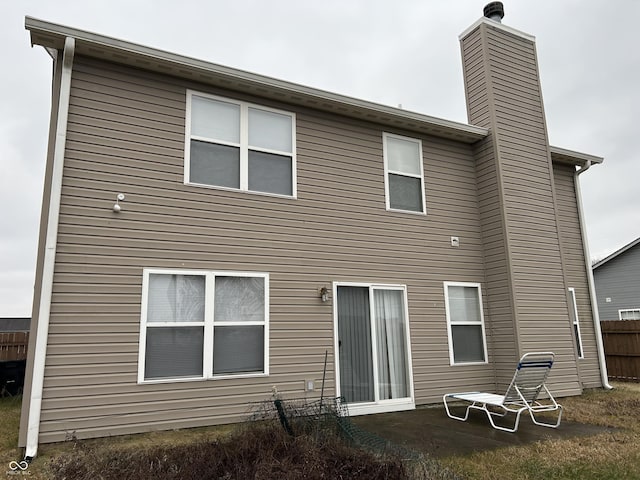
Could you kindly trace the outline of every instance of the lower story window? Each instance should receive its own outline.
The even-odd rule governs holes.
[[[243,375],[263,375],[268,373],[268,274],[228,272],[159,270],[146,269],[143,276],[143,292],[139,362],[139,382],[152,381],[214,378]]]
[[[569,287],[568,289],[570,301],[570,311],[572,319],[574,336],[575,336],[576,345],[578,356],[578,358],[584,358],[584,354],[581,337],[580,326],[578,311],[575,288]]]
[[[486,363],[487,359],[484,322],[483,317],[481,288],[479,283],[461,283],[445,282],[444,287],[450,358],[451,364],[474,363]]]

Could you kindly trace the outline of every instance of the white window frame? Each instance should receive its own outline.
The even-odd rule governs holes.
[[[138,384],[168,383],[236,378],[265,377],[269,375],[269,274],[258,272],[215,271],[205,270],[162,269],[144,268],[143,273],[140,330],[138,366]],[[204,326],[203,376],[173,378],[145,379],[146,343],[147,328],[160,328],[172,326],[186,327],[191,326]],[[205,317],[204,322],[154,322],[150,325],[147,321],[149,278],[151,274],[170,275],[192,275],[205,277]],[[235,325],[250,326],[264,326],[264,347],[263,372],[217,375],[213,375],[213,361],[214,327],[231,326]],[[264,282],[264,321],[226,322],[217,321],[214,326],[214,311],[215,277],[241,277],[262,278]]]
[[[238,191],[262,195],[297,199],[296,130],[296,117],[295,113],[267,107],[260,105],[228,98],[187,89],[186,93],[185,146],[184,185],[234,191]],[[191,140],[196,140],[214,144],[238,147],[240,152],[240,187],[236,188],[199,183],[190,181],[190,154]],[[191,135],[191,120],[192,100],[193,96],[201,97],[236,105],[240,108],[240,143],[232,143],[195,135]],[[248,168],[249,150],[291,157],[292,194],[290,195],[252,190],[248,189]],[[249,108],[289,116],[291,119],[291,137],[292,141],[291,152],[287,152],[250,146],[248,141],[249,135]]]
[[[357,415],[383,413],[415,409],[415,400],[413,371],[412,367],[413,363],[411,348],[411,339],[407,289],[406,285],[390,284],[381,284],[354,282],[342,282],[338,281],[332,283],[332,298],[337,300],[337,292],[339,286],[369,288],[369,314],[371,320],[375,318],[374,290],[397,290],[403,292],[404,309],[403,313],[406,324],[405,336],[409,385],[409,397],[381,400],[378,389],[374,387],[374,402],[368,402],[349,404],[349,415]],[[333,301],[334,331],[334,351],[339,353],[338,318],[338,306],[337,301]],[[341,396],[340,387],[340,363],[339,354],[336,352],[335,365],[335,385],[337,397]],[[378,379],[378,360],[376,348],[372,348],[372,364],[374,379]],[[376,321],[371,321],[371,339],[372,345],[376,345],[377,339]]]
[[[385,132],[383,132],[383,149],[384,171],[386,211],[400,212],[421,215],[426,215],[426,198],[424,180],[424,162],[422,146],[422,141],[418,139]],[[420,178],[420,189],[422,205],[422,210],[418,211],[399,209],[391,207],[389,187],[389,174],[394,174],[414,178]],[[394,138],[418,144],[419,150],[419,157],[420,175],[411,174],[389,169],[387,147],[387,138]]]
[[[480,283],[466,282],[443,282],[444,288],[445,305],[447,328],[450,363],[451,366],[488,364],[487,345],[485,327],[482,288]],[[456,322],[451,321],[448,290],[450,286],[465,287],[472,287],[477,289],[479,305],[481,333],[482,336],[484,361],[458,362],[455,361],[452,333],[452,324],[457,326],[462,325],[468,325],[477,326],[478,322],[474,321]]]
[[[575,289],[574,287],[568,287],[569,296],[571,301],[572,317],[572,321],[576,343],[576,346],[578,350],[578,359],[585,359],[581,334],[578,311]]]
[[[640,308],[632,308],[630,309],[619,309],[618,312],[619,316],[619,320],[629,320],[627,319],[623,319],[622,317],[624,312],[625,313],[631,312],[635,315],[633,316],[636,317],[635,313],[639,314],[636,316],[638,317],[631,320],[640,319]]]

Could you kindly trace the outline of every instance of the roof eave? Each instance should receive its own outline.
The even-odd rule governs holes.
[[[391,128],[404,129],[450,139],[469,144],[475,143],[488,135],[488,129],[443,119],[362,100],[228,67],[213,63],[69,27],[48,22],[27,16],[25,20],[25,28],[30,31],[32,45],[40,45],[46,48],[61,49],[67,36],[76,39],[76,54],[94,57],[191,80],[227,89],[246,92],[259,96],[386,125]]]
[[[550,146],[551,157],[553,162],[569,164],[580,167],[584,167],[588,164],[600,164],[605,160],[601,157],[592,155],[574,151],[554,146]]]

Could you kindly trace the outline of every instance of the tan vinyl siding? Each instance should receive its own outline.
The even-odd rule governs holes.
[[[454,367],[449,366],[443,281],[485,282],[484,263],[473,154],[467,145],[275,103],[80,57],[74,69],[51,318],[40,441],[61,441],[68,432],[85,437],[232,422],[244,417],[248,402],[269,399],[274,385],[285,396],[304,396],[303,379],[315,379],[318,397],[325,351],[329,351],[326,394],[334,394],[333,315],[331,302],[323,304],[318,297],[318,288],[342,281],[407,285],[416,403],[438,402],[444,392],[465,388],[489,389],[494,385],[493,365]],[[270,276],[270,376],[263,377],[137,385],[142,269],[151,267],[267,272]],[[183,185],[185,92],[188,88],[275,107],[296,113],[298,199]],[[420,138],[423,146],[427,216],[385,211],[382,131]],[[110,211],[118,192],[127,195],[119,215]],[[451,235],[460,236],[461,248],[450,247]],[[489,311],[485,311],[488,337],[492,335]]]
[[[493,151],[477,152],[477,163],[478,179],[482,178],[478,186],[480,218],[482,222],[482,231],[484,246],[484,258],[486,273],[486,293],[488,300],[488,307],[491,320],[490,326],[492,341],[490,355],[495,365],[497,389],[503,388],[510,380],[513,373],[514,362],[517,357],[517,332],[514,325],[512,299],[509,281],[509,265],[506,253],[505,234],[501,200],[496,184],[496,176]],[[482,143],[493,141],[489,139]]]
[[[563,252],[561,248],[552,171],[534,42],[486,23],[482,23],[461,40],[470,122],[490,128],[492,141],[484,140],[487,150],[483,152],[486,160],[478,176],[481,213],[494,210],[492,220],[488,218],[485,239],[485,248],[492,249],[485,257],[497,262],[495,266],[487,264],[487,281],[490,289],[493,280],[502,285],[501,296],[511,293],[513,300],[512,311],[505,302],[503,306],[505,333],[509,330],[507,316],[511,314],[516,323],[511,329],[518,339],[519,355],[528,351],[553,350],[557,360],[551,380],[554,391],[564,394],[580,393],[566,293]],[[506,245],[500,246],[500,233]],[[498,377],[499,383],[505,380],[504,375]],[[482,187],[488,189],[484,197]],[[492,202],[481,206],[491,198]],[[505,265],[499,270],[496,265]]]
[[[485,27],[489,53],[488,64],[493,79],[492,83],[496,134],[500,154],[505,210],[508,226],[510,255],[516,304],[516,315],[522,352],[537,350],[551,350],[556,353],[557,363],[551,378],[556,390],[563,392],[579,391],[575,361],[564,279],[562,255],[556,213],[552,171],[542,103],[534,44],[522,38],[508,34],[491,27]],[[542,329],[545,333],[543,338],[539,333]]]
[[[583,348],[584,358],[577,361],[581,380],[584,388],[593,388],[602,386],[596,342],[596,335],[594,327],[591,302],[584,254],[582,233],[576,200],[575,181],[575,166],[554,164],[554,176],[558,209],[560,221],[560,230],[565,263],[565,273],[568,287],[574,287]]]
[[[478,143],[475,147],[477,189],[482,233],[486,279],[485,293],[487,300],[490,323],[487,327],[491,334],[492,341],[489,345],[489,355],[494,365],[496,378],[496,391],[507,387],[513,374],[513,367],[518,357],[518,334],[514,320],[510,275],[510,267],[505,239],[506,229],[500,189],[500,166],[496,161],[494,134],[491,133],[488,138]],[[475,30],[461,42],[469,119],[472,123],[484,126],[491,126],[492,116],[488,101],[489,92],[486,86],[488,72],[484,60],[484,49],[480,30]]]

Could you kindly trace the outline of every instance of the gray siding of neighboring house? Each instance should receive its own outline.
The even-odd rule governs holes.
[[[507,343],[514,332],[517,337],[518,355],[530,351],[550,350],[555,352],[557,361],[550,380],[554,390],[571,395],[581,391],[572,339],[573,335],[566,294],[563,253],[561,249],[552,168],[538,73],[535,43],[531,40],[484,21],[461,39],[469,118],[470,123],[489,128],[491,132],[485,143],[493,142],[495,150],[494,164],[487,166],[496,177],[497,192],[487,192],[495,207],[483,217],[483,231],[488,239],[504,234],[504,239],[497,242],[495,252],[487,252],[488,274],[493,267],[499,270],[498,281],[489,297],[489,310],[493,316],[495,307],[504,319],[502,335]],[[498,382],[503,385],[510,380],[509,369],[515,359],[506,357],[498,361]],[[512,303],[510,313],[505,300],[510,296]],[[503,264],[508,265],[506,277]]]
[[[589,294],[588,274],[585,260],[583,242],[577,204],[575,184],[575,167],[571,165],[554,164],[554,175],[560,232],[562,244],[567,288],[571,287],[575,289],[576,302],[583,349],[584,358],[578,360],[578,366],[581,384],[586,388],[600,387],[602,382],[598,357],[590,293]]]
[[[439,402],[443,393],[461,389],[491,390],[495,383],[493,365],[449,366],[443,281],[485,282],[483,249],[476,183],[476,165],[469,145],[283,105],[80,56],[74,65],[42,408],[40,442],[60,441],[71,431],[81,438],[233,422],[245,417],[248,402],[269,399],[274,385],[284,395],[303,396],[303,379],[321,380],[325,350],[330,353],[325,394],[334,393],[333,322],[331,302],[324,304],[318,299],[317,288],[341,281],[407,285],[416,403]],[[270,375],[266,377],[138,385],[137,380],[142,270],[146,267],[254,271],[270,273]],[[297,200],[183,185],[185,100],[186,88],[252,101],[297,113]],[[422,138],[425,168],[426,216],[385,211],[382,131]],[[127,195],[119,215],[111,211],[117,192]],[[486,310],[489,351],[494,351],[492,317]],[[461,238],[460,248],[449,246],[452,234]]]
[[[593,270],[600,320],[619,320],[619,309],[640,309],[640,243],[639,243]],[[607,302],[608,297],[611,301]]]

